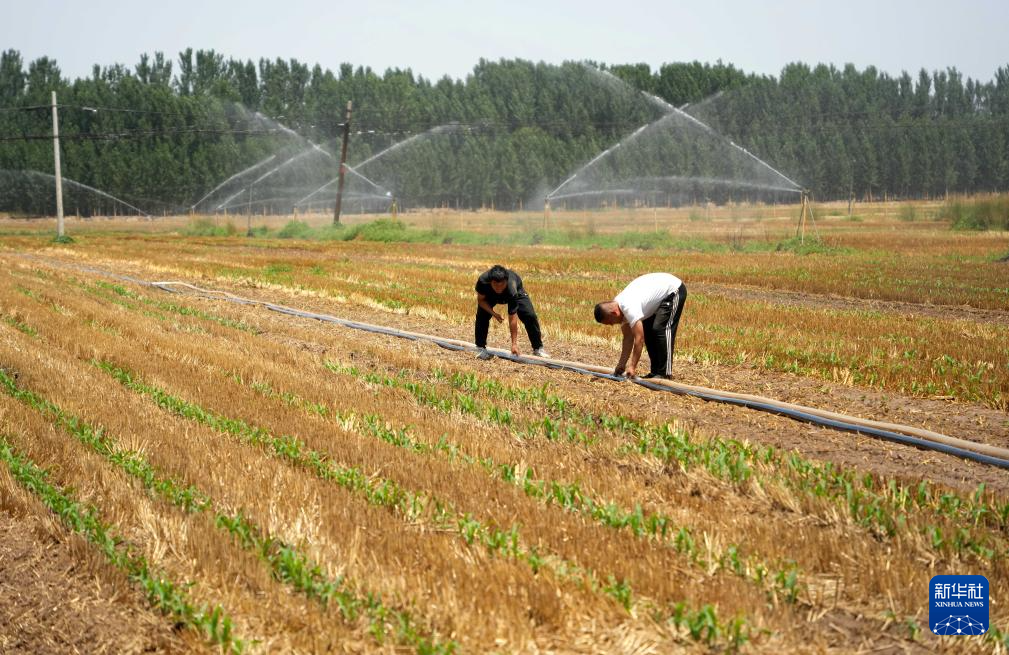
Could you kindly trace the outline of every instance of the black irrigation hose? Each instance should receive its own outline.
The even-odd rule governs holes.
[[[498,350],[494,356],[518,363],[568,371],[614,381],[629,381],[649,389],[696,397],[706,401],[719,402],[780,415],[801,421],[838,430],[871,436],[898,443],[936,451],[1004,469],[1009,470],[1009,460],[975,452],[965,449],[887,430],[818,416],[810,413],[752,400],[732,398],[712,393],[676,389],[637,378],[627,378],[533,357],[518,356]],[[303,311],[266,302],[243,299],[228,295],[225,299],[244,304],[257,304],[286,315],[313,319],[364,331],[417,341],[424,340],[453,351],[476,351],[476,346],[466,346],[434,336],[407,333],[391,328],[360,323],[324,314]],[[152,283],[154,287],[174,293],[178,292],[168,287],[170,283]]]
[[[887,430],[831,419],[800,411],[776,406],[768,403],[726,397],[713,394],[691,391],[683,391],[652,383],[646,380],[634,379],[635,383],[650,389],[697,397],[709,401],[720,402],[786,416],[793,419],[839,430],[872,436],[899,443],[937,451],[981,463],[1009,470],[1009,460],[975,452],[965,449]]]
[[[921,438],[881,429],[818,416],[809,413],[750,400],[738,399],[702,392],[681,390],[654,383],[645,379],[617,376],[572,366],[554,364],[548,361],[519,356],[498,354],[497,356],[520,363],[537,365],[580,373],[616,381],[627,380],[649,389],[700,398],[706,401],[719,402],[780,415],[801,421],[838,430],[877,437],[886,440],[936,451],[1009,470],[1009,460],[992,456],[945,444],[937,443]],[[465,350],[460,346],[456,346],[452,349]]]
[[[893,431],[825,417],[767,402],[729,397],[713,393],[673,388],[638,378],[627,378],[540,358],[513,355],[504,351],[496,351],[494,356],[521,364],[542,366],[557,370],[564,370],[613,381],[629,381],[649,389],[700,398],[706,401],[719,402],[784,416],[800,421],[841,431],[867,435],[902,444],[943,453],[979,463],[1009,470],[1009,459],[997,457],[942,443]],[[187,286],[205,295],[244,305],[258,305],[285,315],[317,320],[359,330],[417,341],[427,341],[453,351],[476,351],[475,346],[433,336],[404,332],[396,329],[362,323],[328,315],[304,311],[267,302],[242,298],[225,292],[211,292],[182,282],[150,282],[79,264],[81,269],[140,285],[156,288],[171,293],[181,293],[171,286]]]

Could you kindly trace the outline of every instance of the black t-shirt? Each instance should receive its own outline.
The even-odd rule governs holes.
[[[517,303],[519,298],[526,295],[520,275],[509,269],[508,274],[507,286],[501,294],[496,293],[491,285],[489,270],[480,275],[475,286],[476,293],[483,295],[491,306],[499,304],[507,304],[509,314],[515,314],[518,310]]]

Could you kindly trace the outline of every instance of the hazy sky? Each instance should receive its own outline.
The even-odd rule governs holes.
[[[955,66],[968,76],[988,81],[997,67],[1009,65],[1009,0],[779,0],[763,2],[737,0],[663,1],[456,0],[399,2],[380,0],[310,2],[303,0],[249,0],[227,3],[210,0],[92,0],[87,2],[43,0],[0,0],[0,49],[19,49],[26,62],[44,55],[55,57],[66,77],[88,76],[94,63],[134,65],[142,52],[162,51],[174,61],[183,48],[214,49],[230,58],[293,58],[335,70],[341,62],[370,66],[379,72],[391,67],[408,68],[429,78],[465,77],[479,59],[518,58],[554,63],[587,59],[608,63],[699,61],[732,63],[748,72],[777,75],[787,62],[871,65],[892,74]]]

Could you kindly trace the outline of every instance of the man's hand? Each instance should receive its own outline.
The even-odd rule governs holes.
[[[624,372],[626,377],[631,378],[635,377],[636,373],[636,367],[633,365],[628,365]]]
[[[624,366],[620,365],[618,365],[614,370],[614,375],[617,376],[621,376],[623,375],[625,370]]]
[[[518,348],[518,346],[513,344],[511,347],[511,354],[515,356],[521,356],[521,354]]]
[[[499,322],[501,322],[504,320],[500,313],[496,311],[492,311],[492,315],[495,320]]]

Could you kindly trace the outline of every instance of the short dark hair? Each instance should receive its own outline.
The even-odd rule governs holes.
[[[604,303],[599,303],[595,305],[594,312],[594,317],[596,322],[602,323],[607,313],[604,307]]]
[[[508,270],[501,265],[494,265],[489,271],[488,276],[490,281],[495,281],[499,282],[508,280]]]

